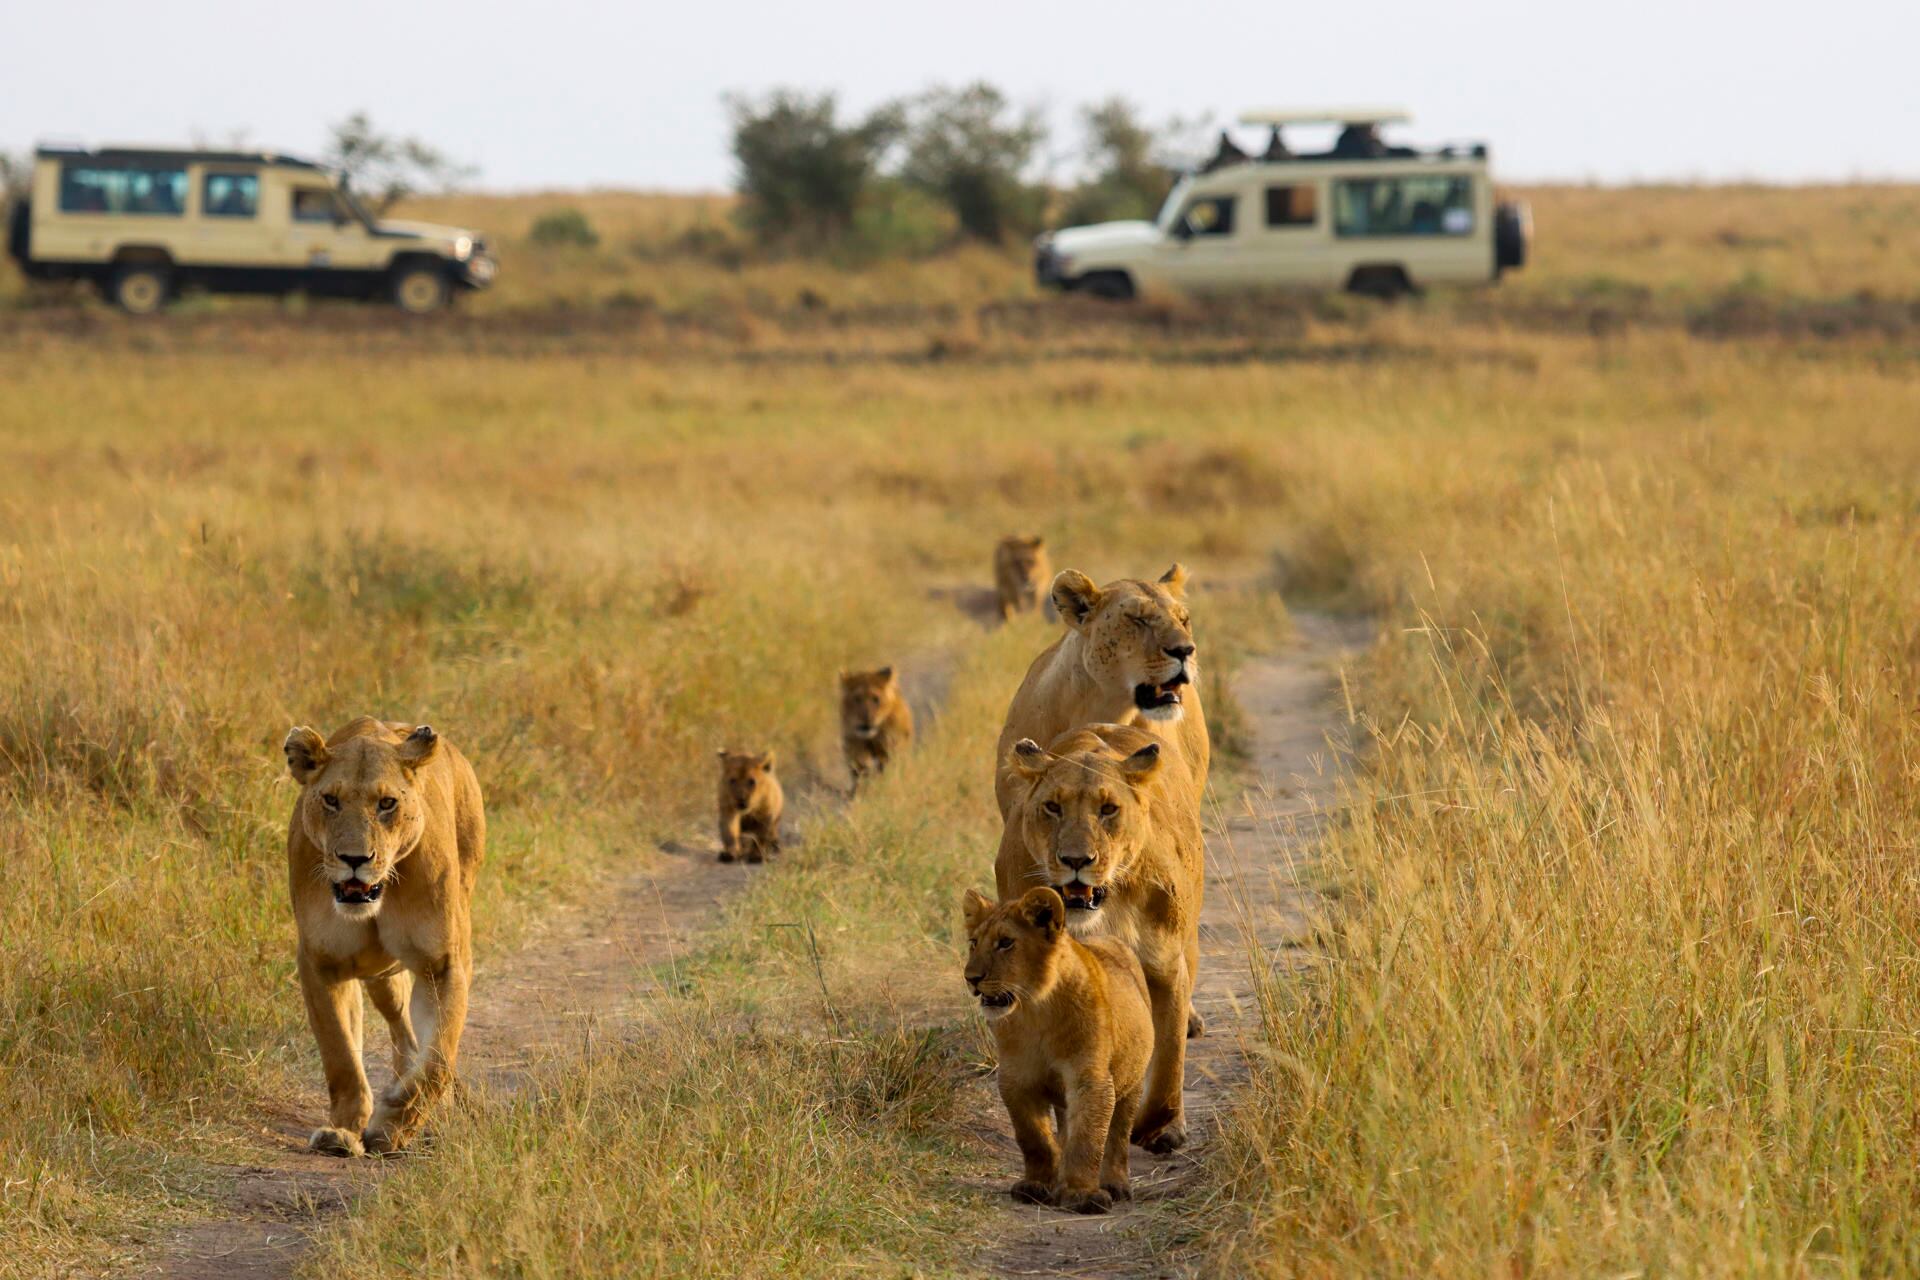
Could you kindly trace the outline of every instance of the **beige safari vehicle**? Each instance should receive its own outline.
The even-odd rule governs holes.
[[[1035,241],[1035,274],[1041,285],[1118,299],[1165,290],[1202,294],[1266,287],[1340,289],[1386,297],[1416,291],[1430,284],[1485,283],[1525,263],[1531,236],[1530,214],[1523,203],[1497,203],[1484,143],[1422,151],[1384,142],[1380,129],[1410,119],[1398,108],[1249,111],[1239,123],[1270,129],[1264,153],[1244,153],[1223,132],[1220,150],[1205,166],[1179,179],[1156,220],[1099,224],[1049,232]],[[1328,150],[1299,154],[1289,149],[1282,131],[1293,125],[1338,125],[1338,139]]]
[[[387,298],[409,313],[427,313],[445,306],[458,291],[484,288],[491,283],[496,267],[479,235],[469,230],[373,217],[334,174],[312,162],[274,153],[108,147],[97,150],[43,146],[36,152],[28,199],[17,203],[8,224],[8,248],[29,278],[92,280],[109,299],[133,314],[153,314],[183,287],[223,292]]]

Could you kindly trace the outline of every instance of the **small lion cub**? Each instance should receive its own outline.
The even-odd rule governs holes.
[[[779,824],[784,804],[784,794],[775,772],[775,753],[735,753],[722,749],[717,752],[720,763],[718,810],[721,862],[733,862],[738,856],[753,864],[780,852]]]
[[[914,732],[913,713],[903,696],[894,667],[886,666],[872,672],[841,672],[841,725],[843,746],[854,792],[868,772],[883,772],[893,757],[910,747]]]
[[[1055,1204],[1078,1213],[1105,1213],[1115,1200],[1129,1199],[1128,1142],[1154,1040],[1144,973],[1131,948],[1113,938],[1076,939],[1066,928],[1066,904],[1052,887],[1040,886],[999,905],[970,888],[962,901],[969,941],[965,977],[992,1028],[999,1054],[999,1085],[1024,1161],[1023,1175],[1010,1190],[1015,1200]],[[1063,1132],[1057,1145],[1051,1118],[1060,1117]]]
[[[1041,607],[1048,594],[1050,566],[1043,536],[1010,535],[1001,539],[994,552],[994,575],[1000,615],[1003,622],[1011,619],[1015,613],[1032,611]]]

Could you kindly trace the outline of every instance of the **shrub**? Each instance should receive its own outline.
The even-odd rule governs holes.
[[[901,178],[946,203],[967,235],[996,244],[1011,234],[1030,234],[1040,226],[1045,192],[1023,179],[1047,133],[1037,109],[1017,112],[999,90],[981,81],[960,89],[935,88],[922,96],[911,108]]]
[[[1132,103],[1115,98],[1080,111],[1092,176],[1072,191],[1063,212],[1066,225],[1125,219],[1152,218],[1171,188],[1172,172],[1153,158],[1162,136],[1141,121]]]
[[[533,244],[544,247],[568,247],[593,248],[599,244],[599,236],[585,215],[577,208],[563,208],[543,215],[536,220],[531,229],[529,239]]]
[[[726,100],[732,120],[732,151],[739,168],[737,186],[743,198],[740,218],[764,242],[798,242],[813,247],[840,241],[852,230],[861,198],[877,169],[881,155],[900,134],[899,111],[884,107],[856,124],[841,123],[834,94],[809,95],[795,90],[777,90],[760,102],[732,95]]]

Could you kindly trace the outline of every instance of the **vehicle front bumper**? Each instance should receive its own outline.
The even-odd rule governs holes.
[[[455,263],[454,279],[458,285],[471,290],[480,290],[490,287],[497,273],[497,262],[477,243],[475,247],[465,261]]]
[[[1050,237],[1042,236],[1034,241],[1034,270],[1036,283],[1043,288],[1065,289],[1068,285],[1063,258],[1051,245]]]

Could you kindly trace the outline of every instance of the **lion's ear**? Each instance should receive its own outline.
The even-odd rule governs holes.
[[[769,750],[759,757],[758,762],[762,769],[770,773],[774,771],[776,764],[776,751]]]
[[[1031,779],[1039,777],[1044,771],[1046,763],[1046,753],[1033,739],[1022,738],[1011,749],[1008,762],[1013,771],[1024,778]]]
[[[410,771],[416,770],[433,758],[439,746],[439,734],[429,725],[423,724],[414,728],[396,749],[396,754],[402,766]]]
[[[322,737],[312,727],[296,726],[290,730],[283,744],[283,750],[291,777],[303,786],[313,779],[327,763],[329,756]]]
[[[1029,546],[1035,551],[1045,548],[1045,539],[1043,535],[1033,535],[1028,540]]]
[[[971,934],[992,910],[995,903],[976,889],[968,888],[963,895],[962,906],[963,918],[967,932]]]
[[[1130,784],[1138,786],[1149,780],[1160,767],[1162,760],[1161,744],[1155,741],[1140,748],[1120,762],[1119,771]]]
[[[895,668],[891,665],[887,665],[877,670],[875,674],[879,676],[882,680],[891,682],[895,676]]]
[[[1183,599],[1188,578],[1188,572],[1182,564],[1175,562],[1157,581],[1167,590],[1168,594],[1178,599]]]
[[[1076,629],[1082,626],[1098,606],[1102,593],[1091,579],[1077,570],[1068,569],[1056,574],[1049,594],[1062,619]]]
[[[1039,886],[1028,891],[1020,900],[1020,914],[1029,925],[1044,932],[1050,938],[1056,936],[1064,926],[1066,909],[1063,899],[1055,889],[1045,886]]]

